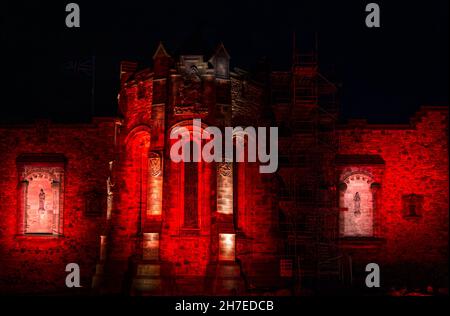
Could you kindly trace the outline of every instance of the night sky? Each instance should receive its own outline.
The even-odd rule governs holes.
[[[320,66],[323,73],[337,83],[340,88],[341,112],[344,118],[367,118],[373,122],[405,122],[422,105],[448,105],[449,65],[448,19],[449,15],[448,1],[376,1],[381,7],[381,29],[370,29],[365,26],[365,5],[372,1],[267,1],[263,0],[243,1],[119,1],[75,1],[81,7],[81,28],[66,28],[65,23],[65,5],[71,1],[3,1],[0,10],[0,43],[2,57],[1,122],[25,121],[37,118],[51,118],[57,121],[87,121],[93,111],[96,116],[114,115],[117,107],[119,64],[120,60],[137,60],[142,68],[151,65],[152,56],[159,41],[163,41],[169,53],[190,53],[190,39],[197,38],[208,54],[222,40],[232,58],[232,66],[250,70],[264,57],[270,62],[273,70],[288,70],[291,64],[293,31],[297,33],[297,45],[305,48],[314,46],[312,39],[317,32]],[[91,106],[91,74],[73,72],[67,68],[67,62],[73,60],[88,60],[95,55],[95,107]]]

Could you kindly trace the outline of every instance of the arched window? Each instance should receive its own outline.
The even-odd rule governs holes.
[[[208,136],[209,132],[205,129],[206,125],[202,124],[199,120],[193,119],[180,122],[173,126],[170,132],[171,144],[171,161],[169,165],[169,170],[174,170],[176,173],[174,180],[178,183],[174,198],[177,204],[179,212],[179,226],[182,233],[191,234],[196,235],[206,222],[202,221],[206,213],[209,212],[211,195],[210,193],[212,182],[211,174],[213,164],[202,160],[201,154],[205,141],[201,136]]]
[[[123,191],[120,200],[121,207],[131,210],[137,216],[132,219],[137,222],[128,226],[127,229],[133,230],[137,228],[138,232],[142,232],[145,215],[149,213],[148,185],[149,163],[149,151],[151,139],[150,130],[147,126],[141,125],[133,129],[127,136],[125,140],[126,148],[126,154],[123,166],[123,171],[127,176],[127,181],[125,181]]]
[[[360,173],[349,175],[340,186],[340,207],[344,210],[341,214],[340,219],[340,235],[346,237],[362,237],[373,236],[373,216],[374,218],[373,209],[373,193],[371,187],[372,179],[367,175]]]
[[[194,155],[198,154],[199,150],[198,145],[194,142],[190,142],[185,144],[185,146],[189,146],[189,149],[185,147],[184,153],[189,153],[189,159],[184,159],[184,228],[198,228],[198,168],[199,162],[193,161]]]

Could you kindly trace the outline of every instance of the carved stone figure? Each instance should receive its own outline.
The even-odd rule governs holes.
[[[41,188],[39,195],[39,211],[43,212],[44,210],[45,212],[45,193],[43,189]]]
[[[360,192],[356,192],[354,198],[353,197],[354,203],[354,215],[357,216],[361,215],[360,204],[361,199],[359,193]]]

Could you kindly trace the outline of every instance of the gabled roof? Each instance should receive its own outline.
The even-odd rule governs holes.
[[[159,44],[152,58],[155,59],[158,57],[170,57],[170,56],[167,52],[162,43],[163,42],[159,42]]]
[[[230,55],[229,54],[224,46],[223,42],[221,42],[218,46],[215,52],[212,56],[209,61],[212,62],[214,61],[214,59],[216,56],[225,55],[226,58],[229,59],[230,59]]]

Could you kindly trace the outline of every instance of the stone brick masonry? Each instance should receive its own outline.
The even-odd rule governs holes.
[[[204,126],[269,126],[277,123],[270,119],[286,116],[286,104],[272,107],[274,116],[266,115],[269,86],[241,70],[229,71],[229,56],[222,44],[208,64],[201,56],[184,55],[174,58],[160,45],[154,56],[154,69],[137,70],[136,63],[124,62],[121,69],[121,87],[119,93],[119,116],[115,118],[94,118],[90,124],[66,125],[43,121],[28,125],[0,125],[0,293],[33,293],[70,294],[77,290],[65,288],[65,265],[73,261],[81,266],[82,293],[91,292],[91,283],[96,293],[157,294],[230,294],[273,293],[293,283],[285,278],[293,271],[280,273],[280,260],[293,259],[288,249],[291,238],[281,232],[282,208],[288,211],[291,201],[282,201],[284,190],[297,192],[300,203],[305,202],[303,193],[313,191],[293,183],[279,185],[279,175],[306,179],[322,177],[303,166],[301,156],[285,170],[282,161],[278,174],[259,174],[257,162],[224,165],[202,162],[194,167],[170,161],[170,130],[180,126],[190,127],[193,118],[201,118]],[[352,259],[355,283],[364,275],[364,265],[370,262],[378,262],[387,274],[386,284],[397,286],[420,283],[446,287],[444,279],[448,274],[448,109],[443,107],[423,107],[409,125],[374,125],[355,120],[339,126],[333,135],[338,146],[335,152],[326,156],[320,166],[332,181],[322,184],[316,202],[333,199],[333,210],[340,209],[341,222],[333,227],[334,231],[358,218],[343,222],[342,212],[372,214],[365,219],[370,235],[340,235],[337,242],[340,257]],[[59,216],[54,215],[52,234],[24,233],[37,197],[29,197],[28,184],[21,168],[28,164],[41,168],[34,176],[45,178],[56,159],[64,167],[64,183],[52,186],[61,190],[51,198],[60,201]],[[352,198],[347,206],[357,201],[357,211],[339,206],[352,176],[367,183],[361,200]],[[284,136],[279,145],[296,152],[298,135]],[[308,259],[306,250],[296,249],[297,262]],[[307,216],[297,227],[307,227]]]

